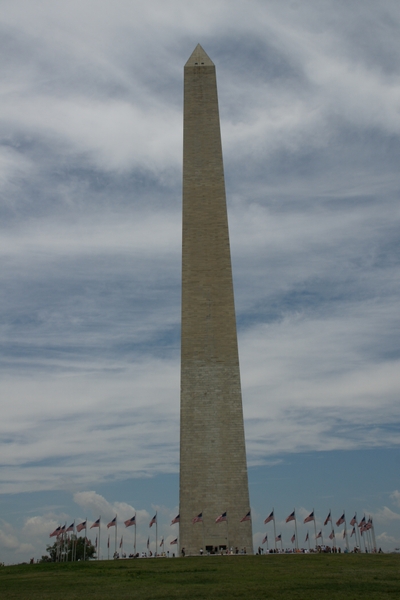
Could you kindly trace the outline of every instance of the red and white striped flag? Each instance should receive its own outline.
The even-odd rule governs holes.
[[[54,537],[59,535],[60,534],[61,526],[59,526],[48,536],[50,537]]]
[[[273,520],[274,520],[274,510],[273,510],[268,517],[264,520],[264,524],[266,524]]]
[[[155,525],[157,522],[157,512],[151,520],[149,524],[150,529],[154,523]]]
[[[100,524],[101,518],[100,516],[99,519],[93,523],[91,527],[90,526],[90,530],[92,528],[100,528]]]
[[[287,523],[291,521],[295,520],[295,511],[293,511],[286,519],[286,523]]]
[[[339,526],[345,522],[345,513],[343,513],[341,517],[340,517],[336,523],[336,526]]]
[[[192,521],[192,525],[193,524],[200,522],[203,522],[202,513],[203,512],[199,513]]]
[[[180,523],[180,516],[179,514],[171,521],[171,525],[178,523]]]
[[[219,523],[222,522],[227,521],[227,512],[225,512],[220,515],[219,515],[215,521],[215,523]]]
[[[111,521],[107,524],[107,528],[109,528],[115,526],[116,526],[117,522],[117,514],[112,521]]]
[[[314,515],[314,511],[312,511],[304,520],[304,524],[315,520]]]

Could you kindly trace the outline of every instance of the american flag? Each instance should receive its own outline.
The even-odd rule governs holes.
[[[329,511],[329,513],[327,517],[324,522],[324,526],[326,526],[329,521],[332,522],[331,513],[331,511]]]
[[[227,521],[227,512],[225,512],[220,515],[220,517],[219,515],[215,521],[217,523],[224,522],[222,521]]]
[[[366,521],[365,516],[365,514],[363,518],[360,522],[358,526],[361,528],[365,525]]]
[[[267,534],[266,534],[263,539],[262,541],[262,545],[263,544],[268,542],[268,539]]]
[[[291,521],[295,520],[295,511],[293,511],[286,519],[286,523],[287,523]]]
[[[192,521],[193,524],[200,522],[204,521],[203,520],[202,516],[202,512],[198,514]]]
[[[51,537],[58,536],[60,532],[61,528],[61,526],[59,526],[48,536]]]
[[[310,513],[304,520],[304,524],[312,521],[315,520],[314,517],[314,511]]]
[[[73,532],[74,530],[75,522],[73,522],[66,530],[66,532]]]
[[[368,520],[368,521],[365,527],[368,531],[369,530],[372,528],[372,520],[371,516]]]
[[[336,523],[336,526],[339,526],[345,522],[345,513],[343,513],[343,514],[338,520]]]
[[[308,531],[305,539],[305,542],[307,542],[309,538],[309,536]]]
[[[120,541],[119,548],[122,548],[123,544],[123,536],[122,536]]]
[[[155,525],[157,522],[157,512],[154,517],[151,520],[149,524],[150,529],[154,523]]]
[[[101,517],[95,522],[94,522],[90,528],[90,529],[92,528],[96,528],[96,527],[100,528],[100,525]]]
[[[126,520],[124,523],[126,527],[133,526],[131,525],[136,525],[136,515],[135,515],[130,519]]]
[[[280,533],[275,539],[276,543],[277,542],[282,540],[282,536]]]
[[[160,547],[162,547],[164,544],[164,538],[162,538],[160,543]]]
[[[80,524],[76,527],[77,532],[81,532],[84,528],[85,530],[87,526],[87,521],[84,522]]]
[[[65,533],[66,529],[66,524],[65,524],[62,526],[61,527],[58,535]]]
[[[180,516],[179,514],[171,521],[171,525],[173,524],[180,523]]]
[[[322,539],[322,531],[320,531],[317,536],[317,539],[320,538]]]
[[[264,520],[264,524],[266,524],[273,520],[274,520],[274,510],[273,510],[268,517]]]
[[[295,541],[295,534],[293,534],[291,538],[291,542],[294,543]]]
[[[343,532],[343,536],[342,536],[344,540],[346,536],[346,529],[344,529]]]
[[[240,522],[249,521],[251,520],[251,511],[249,511],[241,520]]]
[[[335,537],[335,534],[333,530],[332,531],[329,536],[329,537],[332,541]]]
[[[178,541],[176,537],[174,540],[170,542],[170,545],[178,544]]]
[[[350,536],[351,537],[356,534],[356,530],[354,526],[353,528]]]
[[[350,525],[353,526],[357,525],[356,515],[355,515],[350,522]]]
[[[116,526],[117,522],[117,516],[115,516],[113,520],[107,524],[107,528],[109,528],[115,526]]]

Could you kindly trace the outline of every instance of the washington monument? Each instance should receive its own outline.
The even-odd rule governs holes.
[[[182,286],[181,377],[180,482],[180,550],[184,547],[187,554],[199,554],[200,549],[216,552],[232,547],[252,553],[252,521],[245,517],[250,512],[239,364],[223,165],[215,66],[199,44],[187,61],[184,71],[183,217]]]

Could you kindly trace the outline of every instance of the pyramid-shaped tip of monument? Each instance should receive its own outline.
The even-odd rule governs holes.
[[[201,66],[214,66],[214,64],[204,50],[200,44],[197,45],[184,67]]]

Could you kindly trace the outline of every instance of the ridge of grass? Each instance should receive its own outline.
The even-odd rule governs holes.
[[[379,600],[400,598],[400,555],[368,555],[364,554],[330,555],[317,554],[313,555],[286,555],[194,557],[97,561],[82,563],[49,563],[0,567],[0,596],[2,600],[48,600],[52,599],[67,600],[80,598],[101,600],[115,597],[119,600],[132,599],[155,599],[159,600],[192,599],[212,600],[223,597],[238,599],[245,598],[249,600],[270,599],[345,600],[370,599]]]

